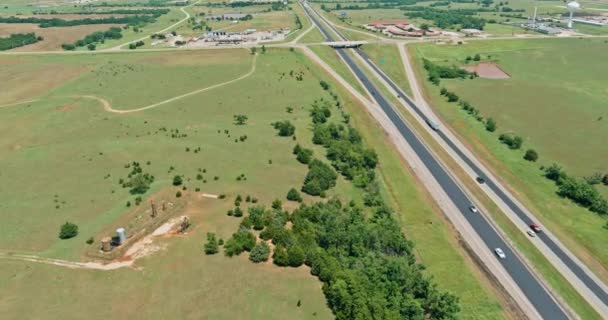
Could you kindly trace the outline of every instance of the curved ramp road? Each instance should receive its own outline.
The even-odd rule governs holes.
[[[465,193],[436,159],[390,104],[344,50],[338,49],[337,51],[364,86],[370,92],[384,112],[397,128],[399,132],[421,159],[449,197],[469,223],[476,231],[489,250],[500,247],[506,255],[506,259],[501,259],[500,263],[544,319],[555,320],[568,319],[567,314],[539,281],[524,264],[486,219],[481,214],[472,214],[469,209],[472,202]],[[334,40],[330,34],[311,13],[314,9],[303,6],[308,15],[319,28],[328,41]],[[333,30],[336,34],[340,35],[339,31]],[[355,50],[359,55],[361,51]]]

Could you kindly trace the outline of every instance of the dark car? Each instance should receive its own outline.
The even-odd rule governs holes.
[[[485,179],[481,177],[477,177],[476,180],[478,183],[483,184],[485,183]]]

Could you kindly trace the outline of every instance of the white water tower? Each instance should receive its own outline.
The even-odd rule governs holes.
[[[572,29],[572,20],[574,11],[578,10],[580,9],[580,5],[578,2],[574,1],[571,1],[567,3],[567,8],[570,13],[568,21],[568,28],[571,29]]]

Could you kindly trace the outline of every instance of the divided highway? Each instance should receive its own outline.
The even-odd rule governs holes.
[[[608,316],[608,287],[581,261],[573,254],[549,231],[547,230],[537,234],[537,238],[543,243],[532,242],[562,274],[585,299],[602,315]],[[492,177],[482,165],[477,163],[463,151],[464,146],[459,146],[452,137],[439,129],[434,132],[439,138],[474,174],[473,178],[480,177],[484,179],[487,187],[486,192],[500,204],[505,211],[510,211],[517,225],[523,225],[526,229],[531,225],[538,222],[530,212],[507,191],[505,187]],[[369,57],[359,49],[354,50],[390,87],[424,122],[431,123],[435,121],[422,111],[407,95],[403,90],[373,63]],[[348,41],[326,18],[316,13],[343,41]]]
[[[506,255],[506,259],[499,259],[500,263],[517,285],[523,292],[542,318],[553,320],[568,319],[568,315],[553,297],[513,251],[510,247],[486,219],[481,215],[470,212],[471,200],[412,130],[387,100],[354,62],[344,49],[337,49],[337,52],[346,63],[363,85],[371,94],[386,115],[429,170],[438,183],[468,222],[474,229],[490,251],[501,247]],[[333,37],[323,25],[319,22],[315,16],[319,16],[313,8],[303,5],[304,10],[319,29],[328,41],[334,41]],[[358,54],[363,55],[359,50],[354,50]],[[340,35],[338,31],[334,29],[335,34]]]

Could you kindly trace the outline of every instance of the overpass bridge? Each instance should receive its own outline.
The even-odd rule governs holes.
[[[363,45],[369,43],[366,41],[330,41],[328,42],[324,42],[321,44],[327,45],[333,48],[357,48]]]

